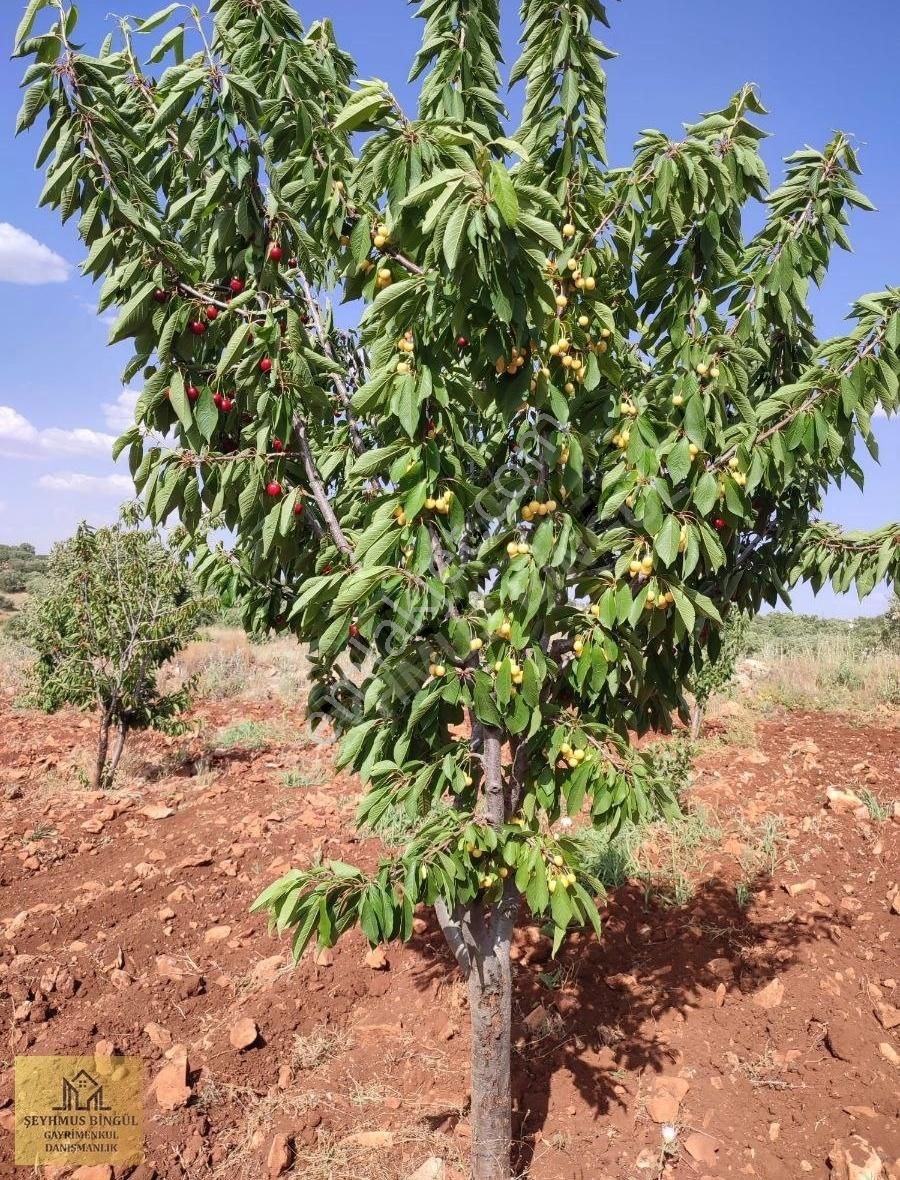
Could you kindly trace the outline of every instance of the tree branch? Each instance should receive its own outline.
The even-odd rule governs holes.
[[[298,441],[300,454],[313,497],[325,522],[328,531],[338,549],[351,559],[355,550],[347,539],[330,503],[309,444],[305,421],[297,417],[294,421],[294,430]]]

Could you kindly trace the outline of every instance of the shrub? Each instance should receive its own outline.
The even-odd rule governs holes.
[[[100,719],[94,786],[112,785],[129,731],[151,727],[172,733],[184,730],[180,717],[188,702],[190,685],[166,695],[157,688],[158,669],[193,637],[208,608],[204,600],[193,594],[187,573],[154,532],[121,525],[96,530],[82,524],[73,538],[52,550],[46,586],[25,608],[23,634],[37,656],[31,672],[31,702],[51,713],[68,704],[83,709],[99,709]]]

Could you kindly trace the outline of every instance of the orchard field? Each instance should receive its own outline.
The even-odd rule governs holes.
[[[433,919],[422,910],[410,944],[371,951],[357,932],[291,970],[286,944],[267,935],[265,917],[248,915],[249,902],[278,874],[315,856],[375,864],[380,842],[348,837],[360,783],[333,770],[334,746],[307,733],[302,704],[307,666],[290,640],[250,647],[240,633],[221,628],[186,651],[168,677],[201,676],[188,736],[136,735],[113,792],[94,792],[84,786],[95,743],[95,720],[72,710],[49,717],[20,707],[22,651],[4,640],[0,730],[0,990],[6,1015],[7,1064],[15,1054],[136,1054],[146,1063],[147,1157],[131,1180],[288,1175],[311,1180],[465,1176],[469,1146],[467,989]],[[610,888],[602,912],[604,937],[573,931],[555,961],[540,925],[523,924],[514,942],[514,1166],[535,1180],[614,1180],[746,1176],[770,1179],[900,1176],[897,1081],[900,1076],[900,910],[899,659],[881,655],[866,667],[834,635],[790,661],[764,635],[752,660],[740,665],[738,690],[714,700],[692,773],[669,746],[670,773],[684,780],[685,819],[630,832],[614,854],[595,836],[586,850]],[[0,1074],[0,1175],[12,1177],[12,1070]],[[388,846],[406,839],[396,826],[383,833]],[[108,1177],[104,1168],[76,1176]]]

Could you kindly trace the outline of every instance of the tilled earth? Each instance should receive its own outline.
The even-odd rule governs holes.
[[[23,1174],[13,1166],[13,1057],[17,1054],[140,1055],[146,1067],[146,1160],[135,1170],[81,1169],[79,1180],[294,1176],[317,1180],[390,1180],[415,1174],[463,1178],[469,1139],[465,992],[440,936],[424,914],[411,945],[369,955],[358,932],[291,971],[286,948],[247,907],[275,876],[315,855],[372,863],[378,849],[350,834],[358,783],[332,771],[333,748],[296,737],[252,749],[216,749],[207,734],[231,722],[278,720],[280,734],[304,734],[302,716],[274,702],[205,705],[197,710],[200,733],[177,742],[153,735],[136,739],[120,789],[101,795],[81,786],[74,768],[89,763],[93,723],[76,713],[48,717],[18,710],[0,696],[0,995],[6,1016],[6,1046],[0,1079],[0,1177]],[[573,933],[554,964],[543,933],[525,925],[516,937],[514,1086],[520,1170],[537,1180],[639,1180],[643,1177],[900,1180],[900,808],[900,727],[871,728],[831,715],[778,714],[758,723],[753,747],[708,744],[690,792],[726,829],[721,841],[690,864],[690,886],[665,901],[635,880],[608,895],[603,938]],[[828,798],[828,787],[876,795],[886,805],[878,819],[850,799]],[[766,842],[767,816],[782,839]]]

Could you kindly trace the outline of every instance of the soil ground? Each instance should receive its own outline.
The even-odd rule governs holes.
[[[377,970],[359,934],[289,970],[286,948],[247,907],[278,874],[314,855],[372,863],[378,848],[348,836],[359,784],[332,771],[333,747],[305,739],[301,713],[262,699],[204,703],[194,713],[203,728],[188,738],[137,737],[121,787],[105,795],[85,789],[72,768],[89,764],[94,723],[73,712],[49,718],[16,708],[0,695],[0,978],[8,1049],[0,1066],[0,1176],[12,1178],[12,1059],[15,1054],[92,1054],[98,1049],[143,1057],[147,1071],[146,1158],[133,1179],[264,1178],[286,1161],[290,1175],[315,1180],[408,1178],[430,1156],[446,1160],[446,1177],[463,1176],[469,1138],[465,992],[439,934],[424,914],[409,947],[390,947]],[[760,721],[747,745],[712,741],[703,748],[689,798],[716,819],[722,838],[693,852],[674,897],[633,879],[608,894],[602,936],[573,933],[554,964],[542,932],[526,925],[516,940],[514,1086],[520,1169],[535,1180],[619,1180],[754,1176],[764,1180],[841,1177],[843,1151],[876,1153],[890,1176],[900,1176],[900,893],[900,823],[890,817],[900,778],[900,729],[888,723],[869,728],[847,717],[780,712]],[[186,1048],[189,1094],[183,1104],[164,1110],[155,1076],[182,1053]],[[828,786],[871,792],[887,802],[879,818],[825,806]],[[250,1048],[234,1049],[229,1035],[244,1017],[254,1021],[259,1034]],[[238,724],[225,746],[209,735]],[[282,1133],[289,1144],[285,1161],[276,1159]]]

